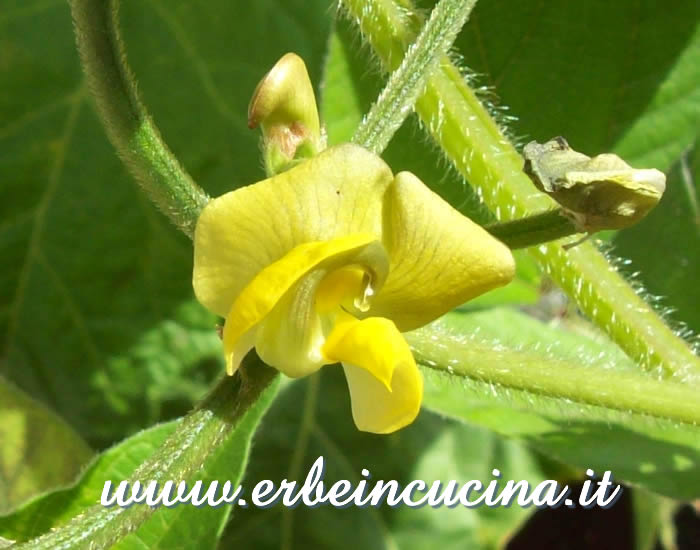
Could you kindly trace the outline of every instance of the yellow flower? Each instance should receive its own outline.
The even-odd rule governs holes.
[[[411,423],[419,412],[423,390],[422,378],[402,332],[418,328],[477,295],[512,280],[515,264],[508,248],[439,198],[411,173],[401,172],[395,177],[382,159],[359,146],[348,144],[326,149],[318,118],[313,90],[303,61],[294,54],[287,54],[272,68],[255,91],[249,110],[249,126],[262,126],[265,165],[273,177],[214,199],[204,208],[195,229],[193,283],[197,299],[210,310],[225,318],[223,341],[228,375],[233,375],[246,354],[254,347],[263,361],[291,377],[307,376],[327,364],[342,363],[349,387],[354,421],[360,430],[378,433],[390,433]]]
[[[228,374],[233,374],[248,351],[254,347],[263,361],[291,377],[310,375],[324,365],[341,362],[349,385],[354,421],[360,430],[378,433],[390,433],[412,422],[418,413],[422,396],[422,379],[409,348],[401,333],[420,327],[475,296],[512,280],[514,261],[508,248],[443,201],[411,173],[403,172],[394,177],[388,166],[377,156],[360,147],[348,144],[328,149],[285,172],[214,199],[204,209],[196,227],[193,283],[196,296],[208,309],[226,318],[223,338]]]

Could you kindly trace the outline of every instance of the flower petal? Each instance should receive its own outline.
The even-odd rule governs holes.
[[[384,318],[373,317],[359,321],[347,315],[329,336],[323,348],[323,352],[329,360],[342,362],[350,392],[353,418],[359,430],[375,433],[390,433],[410,424],[416,417],[420,409],[423,391],[423,381],[407,343],[392,322]]]
[[[260,324],[255,346],[260,358],[266,363],[273,366],[288,376],[297,377],[308,375],[315,371],[326,363],[320,351],[324,341],[324,328],[321,316],[317,313],[314,296],[320,280],[324,277],[325,270],[314,270],[301,278],[280,300]]]
[[[233,375],[243,357],[235,351],[241,349],[239,341],[270,316],[269,331],[261,325],[256,336],[256,346],[266,362],[292,376],[308,374],[320,366],[313,356],[314,332],[317,323],[315,305],[316,288],[327,274],[338,269],[356,265],[365,269],[374,285],[381,288],[388,269],[388,259],[382,246],[372,235],[355,234],[324,242],[309,242],[295,247],[282,258],[261,270],[236,298],[227,315],[223,333],[223,337],[228,373]],[[298,364],[305,356],[308,360]]]
[[[225,317],[234,300],[260,271],[281,258],[295,247],[305,242],[324,241],[355,233],[371,234],[381,239],[383,197],[393,178],[389,167],[377,156],[358,146],[347,144],[331,148],[287,171],[276,176],[226,194],[210,201],[201,213],[195,232],[193,285],[198,300],[213,312]]]
[[[405,332],[424,325],[470,299],[496,287],[506,284],[513,278],[515,266],[510,250],[481,227],[462,215],[429,189],[414,174],[403,172],[397,175],[387,194],[388,231],[383,237],[391,258],[390,273],[384,286],[372,303],[369,314],[389,317],[395,321],[400,331]]]

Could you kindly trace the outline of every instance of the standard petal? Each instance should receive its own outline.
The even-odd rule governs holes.
[[[327,274],[347,266],[358,266],[365,270],[373,284],[380,289],[388,269],[388,259],[382,245],[371,235],[356,234],[322,242],[310,242],[295,247],[282,258],[261,270],[236,298],[226,316],[223,337],[228,373],[233,375],[242,358],[236,350],[241,349],[240,341],[260,324],[256,337],[256,345],[263,359],[271,365],[293,376],[307,374],[321,365],[315,360],[314,345],[321,346],[315,337],[317,322],[315,308],[316,289]]]
[[[193,285],[198,300],[213,312],[225,317],[234,300],[260,271],[281,258],[295,247],[305,242],[324,241],[355,233],[371,234],[381,239],[383,196],[393,177],[389,168],[380,158],[360,147],[347,144],[331,148],[291,169],[276,176],[226,194],[209,202],[201,214],[195,231]]]
[[[414,174],[403,172],[396,176],[394,183],[387,192],[386,207],[388,228],[385,232],[384,241],[391,259],[390,273],[384,286],[372,302],[369,314],[392,318],[402,332],[417,328],[435,319],[466,301],[494,288],[508,283],[514,276],[514,260],[509,249],[482,228],[458,212],[428,188]]]
[[[329,360],[342,362],[350,392],[353,418],[359,430],[375,433],[391,433],[411,423],[419,413],[423,390],[423,382],[408,345],[394,324],[387,319],[374,317],[362,320],[350,320],[346,317],[329,336],[323,348],[323,352]]]

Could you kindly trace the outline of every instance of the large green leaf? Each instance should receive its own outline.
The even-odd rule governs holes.
[[[74,481],[84,464],[89,461],[92,451],[84,442],[63,420],[0,377],[0,515],[5,514],[29,498],[50,489],[67,485]]]
[[[377,480],[397,480],[404,486],[409,480],[424,479],[429,485],[435,480],[455,480],[461,484],[473,479],[487,482],[491,480],[493,467],[501,470],[503,479],[525,479],[534,484],[547,477],[538,459],[521,445],[501,439],[482,429],[443,420],[425,410],[411,426],[389,436],[379,436],[358,432],[351,420],[348,390],[340,368],[336,366],[322,369],[319,380],[295,382],[277,399],[256,438],[245,485],[250,488],[260,479],[280,480],[287,479],[303,482],[312,463],[320,456],[324,456],[326,488],[342,478],[359,483],[363,467],[370,471],[369,490]],[[379,548],[423,549],[428,547],[489,549],[501,547],[508,537],[532,512],[514,505],[509,508],[432,508],[428,506],[416,509],[400,506],[393,508],[389,506],[335,509],[329,506],[286,508],[280,504],[264,510],[250,508],[237,510],[219,548],[234,548],[242,545],[253,548],[322,548],[326,549]]]
[[[39,535],[79,514],[99,501],[105,481],[127,479],[130,473],[156,450],[161,443],[175,430],[178,421],[173,421],[158,425],[138,433],[98,456],[85,472],[75,487],[50,493],[35,500],[13,514],[0,520],[0,532],[4,537],[19,541],[26,540]]]
[[[565,135],[576,149],[593,154],[613,150],[637,167],[655,167],[667,172],[698,139],[700,124],[700,8],[696,2],[675,1],[670,4],[651,2],[574,2],[518,3],[496,0],[478,4],[457,45],[466,65],[477,73],[476,81],[491,88],[484,95],[487,100],[492,92],[516,119],[504,122],[521,141],[546,140],[556,135]],[[661,305],[677,310],[667,316],[670,321],[681,321],[695,330],[700,326],[697,307],[698,232],[697,211],[681,183],[680,169],[674,168],[665,197],[649,218],[633,228],[619,233],[613,253],[631,261],[628,273],[641,272],[640,279],[651,294],[663,297]]]
[[[562,0],[542,4],[516,3],[500,0],[478,3],[455,47],[469,68],[485,102],[508,106],[508,110],[491,109],[520,143],[531,139],[546,140],[556,135],[565,135],[577,149],[593,153],[615,150],[636,166],[666,169],[697,139],[700,126],[700,14],[696,3],[676,2],[674,10],[657,3],[618,2],[613,5],[601,2],[573,3]],[[323,110],[332,142],[348,139],[384,82],[376,72],[367,71],[368,54],[355,47],[357,31],[341,20],[331,43],[325,78]],[[426,143],[413,120],[408,120],[383,155],[395,170],[409,169],[468,216],[483,222],[490,220],[473,194]],[[515,285],[489,299],[493,303],[503,297],[516,301],[532,301],[534,281],[517,278]],[[689,252],[675,258],[688,266],[694,265],[691,251],[698,248],[691,235],[675,241],[679,248],[685,246]],[[670,219],[678,214],[667,199],[656,209]],[[655,235],[667,235],[646,221],[639,225]],[[684,299],[680,294],[670,301],[675,308]],[[654,255],[648,254],[640,266],[653,262]],[[435,2],[422,2],[427,9]],[[676,318],[687,320],[681,313]]]
[[[514,134],[541,141],[560,135],[567,137],[576,149],[595,154],[613,149],[636,165],[666,170],[696,138],[700,124],[700,12],[697,3],[677,0],[667,4],[626,0],[612,3],[599,0],[584,2],[555,1],[539,3],[515,3],[504,0],[479,2],[457,44],[467,66],[481,76],[478,81],[492,89],[517,120],[509,124]]]
[[[158,420],[183,414],[206,389],[220,369],[220,344],[213,330],[215,320],[193,301],[191,286],[191,245],[146,201],[118,160],[95,115],[79,67],[67,3],[38,0],[3,0],[0,17],[0,240],[3,268],[0,274],[0,373],[58,412],[91,442],[100,447]],[[221,1],[194,4],[183,0],[141,2],[132,0],[123,2],[121,14],[128,53],[144,97],[167,142],[200,184],[213,196],[262,177],[256,133],[246,129],[247,102],[258,80],[283,52],[294,50],[303,55],[316,82],[331,20],[327,1],[265,0],[244,5]]]
[[[615,478],[674,498],[693,499],[700,496],[700,430],[695,426],[558,398],[549,397],[535,390],[521,391],[491,382],[489,371],[507,370],[513,362],[538,367],[554,363],[561,369],[586,367],[591,379],[604,380],[614,371],[626,371],[632,376],[637,372],[634,364],[603,339],[563,331],[512,311],[496,310],[488,312],[447,315],[438,325],[424,329],[423,341],[435,341],[452,352],[449,365],[441,364],[443,370],[425,369],[426,386],[425,407],[448,417],[479,425],[524,442],[546,455],[581,469],[591,468],[598,472],[610,470]],[[600,387],[612,396],[627,390],[609,382]],[[478,372],[479,376],[464,374]]]
[[[179,421],[171,421],[140,432],[101,454],[86,471],[78,483],[72,488],[51,493],[36,499],[9,516],[0,519],[0,536],[13,540],[24,541],[35,537],[61,525],[99,502],[105,482],[110,479],[115,490],[121,480],[133,480],[133,471],[156,453],[164,442],[177,429]],[[135,531],[116,544],[112,548],[152,548],[169,549],[178,547],[195,548],[214,548],[231,510],[230,506],[211,507],[205,506],[180,505],[169,508],[161,507]],[[266,390],[261,399],[246,412],[230,435],[226,437],[203,464],[186,480],[191,488],[196,480],[202,480],[205,490],[215,479],[221,484],[228,480],[235,486],[241,481],[247,463],[251,440],[261,418],[276,393],[275,387]],[[140,479],[146,485],[150,479]],[[182,480],[174,479],[175,484]]]
[[[685,154],[669,174],[666,191],[657,209],[653,210],[644,223],[616,235],[613,252],[631,261],[624,269],[637,273],[636,277],[649,295],[662,297],[658,305],[662,308],[672,308],[670,318],[685,323],[687,327],[696,332],[700,329],[700,284],[700,213],[697,196],[700,192],[700,147],[696,146]]]

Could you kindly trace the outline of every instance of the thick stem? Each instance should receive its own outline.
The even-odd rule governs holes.
[[[270,385],[277,377],[277,371],[262,364],[254,354],[250,354],[244,363],[242,375],[231,377],[225,376],[206,399],[192,412],[183,419],[176,430],[151,457],[132,473],[131,480],[148,481],[155,480],[161,484],[167,480],[192,480],[209,456],[215,453],[243,422],[257,423],[274,396],[276,385]],[[136,505],[125,508],[120,507],[106,508],[100,505],[95,505],[65,525],[38,538],[12,548],[18,549],[53,550],[84,547],[95,550],[109,547],[139,527],[154,513],[155,509],[145,505]]]
[[[416,102],[416,110],[425,127],[459,171],[474,187],[498,220],[509,221],[554,208],[554,202],[544,194],[537,191],[522,170],[523,160],[481,104],[457,68],[452,63],[442,63],[429,79],[425,91]],[[541,245],[531,250],[547,274],[557,282],[587,315],[644,368],[660,376],[686,380],[697,380],[700,375],[700,362],[687,343],[670,329],[648,303],[642,299],[615,268],[591,243],[583,243],[567,252],[558,244]],[[417,32],[420,22],[406,14],[411,14],[410,0],[402,0],[400,8],[394,0],[343,0],[344,5],[355,20],[387,71],[394,70]]]
[[[350,140],[378,154],[384,150],[392,137],[410,113],[428,78],[440,60],[445,57],[476,3],[476,0],[441,0],[432,11],[430,17],[413,44],[409,48],[399,67],[391,74],[385,87]]]
[[[127,64],[124,45],[121,39],[118,24],[118,0],[71,0],[70,4],[81,61],[100,116],[110,140],[133,176],[137,179],[148,196],[170,219],[180,229],[191,237],[199,214],[208,201],[208,196],[196,185],[165,144],[140,99],[134,78]]]

